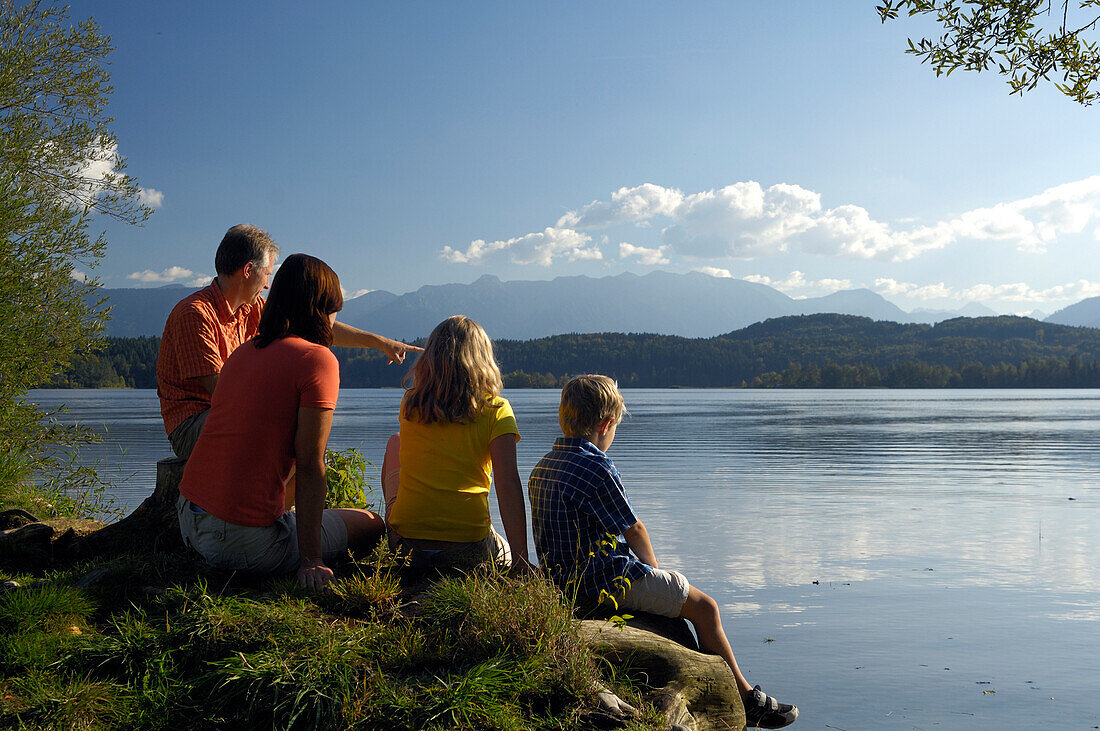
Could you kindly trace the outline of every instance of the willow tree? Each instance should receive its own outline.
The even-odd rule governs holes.
[[[949,74],[956,70],[973,71],[993,71],[1005,77],[1012,94],[1021,94],[1049,81],[1059,91],[1082,105],[1089,105],[1098,98],[1096,83],[1100,73],[1100,54],[1096,40],[1100,11],[1100,0],[960,0],[886,0],[876,7],[884,23],[901,15],[930,17],[942,28],[942,34],[934,38],[910,39],[907,51],[931,66],[937,75]]]
[[[62,428],[26,401],[27,390],[47,381],[81,351],[93,348],[107,313],[94,297],[99,281],[84,274],[95,267],[105,250],[105,237],[89,231],[101,216],[137,224],[151,214],[134,179],[126,175],[106,108],[112,92],[104,62],[113,49],[110,40],[92,20],[71,24],[65,10],[40,1],[17,5],[11,0],[0,0],[0,500],[9,495],[32,474],[56,473],[62,466],[50,445],[74,443],[80,432]]]

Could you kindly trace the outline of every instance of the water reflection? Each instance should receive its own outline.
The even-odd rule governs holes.
[[[1100,393],[1094,391],[872,392],[630,390],[625,395],[632,415],[621,427],[611,453],[623,474],[637,510],[649,527],[661,560],[710,585],[755,590],[771,586],[801,586],[816,581],[870,581],[898,571],[933,569],[957,584],[1083,589],[1100,585],[1098,505],[1100,478]],[[152,491],[155,460],[169,455],[153,391],[37,391],[33,397],[44,406],[69,403],[68,417],[102,431],[105,441],[83,454],[118,482],[123,506],[131,508]],[[331,440],[333,448],[356,447],[378,466],[387,436],[397,429],[398,390],[342,391]],[[556,391],[509,392],[524,436],[519,446],[520,473],[526,475],[558,434]]]

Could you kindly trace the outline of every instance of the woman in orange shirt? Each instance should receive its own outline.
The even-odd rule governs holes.
[[[333,321],[344,303],[337,275],[323,261],[301,253],[288,257],[274,277],[256,336],[229,356],[220,374],[207,421],[184,471],[177,508],[183,539],[216,568],[266,573],[296,572],[301,585],[317,589],[328,583],[333,575],[326,563],[374,543],[384,532],[384,522],[375,512],[350,509],[325,510],[326,472],[324,457],[339,386],[339,366],[331,350]],[[284,510],[286,487],[292,475],[296,480],[297,514]]]

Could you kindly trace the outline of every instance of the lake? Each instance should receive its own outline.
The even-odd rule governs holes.
[[[735,654],[749,679],[782,701],[800,705],[799,729],[917,729],[1100,728],[1100,391],[879,391],[626,390],[629,412],[609,453],[621,471],[637,514],[647,524],[661,567],[680,570],[718,601]],[[156,460],[170,454],[153,391],[34,391],[31,399],[45,406],[68,404],[68,418],[103,431],[104,441],[81,454],[118,482],[118,500],[131,509],[152,491]],[[400,390],[344,390],[337,406],[330,448],[355,447],[380,466],[385,439],[396,430]],[[523,436],[518,457],[523,479],[558,435],[556,391],[508,391]]]

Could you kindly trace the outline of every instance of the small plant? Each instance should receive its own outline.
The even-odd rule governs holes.
[[[373,469],[374,465],[365,459],[359,451],[353,448],[341,451],[327,450],[325,455],[327,486],[325,508],[363,508],[374,507],[374,486],[367,483],[366,475],[368,465]],[[368,493],[371,499],[368,504]]]
[[[633,618],[634,615],[624,613],[620,615],[614,615],[608,620],[612,625],[621,630],[626,626],[626,622]]]
[[[391,610],[398,602],[401,592],[398,558],[394,555],[385,541],[381,541],[366,561],[354,564],[358,572],[333,584],[332,590],[333,608],[353,616],[369,614],[375,610]]]

